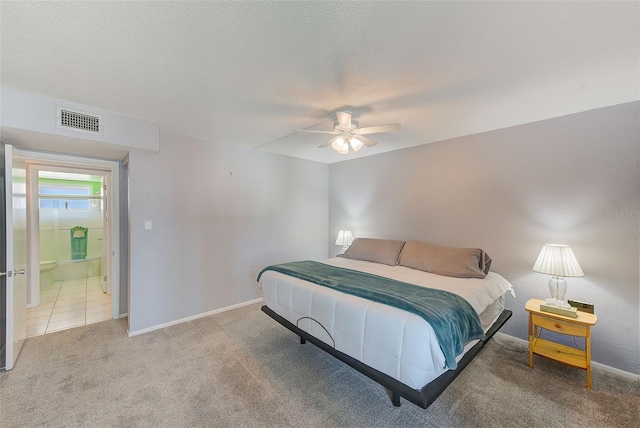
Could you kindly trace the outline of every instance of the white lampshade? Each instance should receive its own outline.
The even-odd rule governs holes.
[[[352,148],[355,152],[359,151],[363,146],[363,145],[362,141],[355,137],[351,137],[350,139],[350,143]]]
[[[558,277],[583,277],[584,273],[573,252],[570,246],[564,245],[546,244],[542,249],[533,267],[534,271]]]
[[[342,246],[346,248],[347,247],[351,245],[354,239],[354,237],[351,231],[352,230],[340,230],[336,240],[335,245]]]
[[[569,245],[561,245],[547,244],[542,249],[533,267],[534,271],[553,276],[549,279],[549,290],[551,295],[551,299],[547,299],[547,303],[559,306],[567,307],[568,303],[563,303],[567,288],[567,284],[563,277],[579,277],[584,276],[582,269]]]
[[[342,154],[344,154],[348,153],[348,144],[344,137],[338,137],[333,141],[332,145],[331,145],[333,149]],[[346,153],[345,151],[346,148]]]
[[[341,154],[348,154],[350,145],[357,151],[354,147],[358,147],[358,151],[361,148],[362,144],[359,140],[355,144],[351,141],[352,137],[339,136],[332,142],[331,147],[336,151]],[[360,146],[357,146],[359,142]]]

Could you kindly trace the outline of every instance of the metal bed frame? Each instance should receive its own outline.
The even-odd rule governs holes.
[[[449,370],[419,390],[414,389],[344,353],[339,351],[322,341],[302,330],[279,315],[265,305],[261,307],[262,311],[279,323],[300,337],[300,343],[304,344],[308,341],[388,389],[391,393],[391,401],[394,406],[400,406],[400,396],[424,409],[428,408],[479,352],[484,346],[506,322],[512,315],[512,311],[504,309],[483,338],[478,341],[472,348],[467,351],[459,362],[455,370]]]

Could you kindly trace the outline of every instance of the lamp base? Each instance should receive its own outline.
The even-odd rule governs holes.
[[[552,298],[563,301],[565,297],[567,289],[567,284],[563,277],[553,276],[549,281],[549,290]]]

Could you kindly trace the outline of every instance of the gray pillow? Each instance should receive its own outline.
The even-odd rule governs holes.
[[[482,249],[462,248],[457,248],[417,241],[407,241],[404,246],[400,255],[399,261],[399,265],[440,275],[462,278],[485,278],[489,270],[491,263],[491,259]]]
[[[355,260],[360,260],[384,264],[393,266],[397,265],[399,255],[406,241],[365,238],[356,238],[344,254],[337,256]]]

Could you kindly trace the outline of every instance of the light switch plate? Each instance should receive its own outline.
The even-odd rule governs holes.
[[[144,223],[144,230],[147,231],[152,230],[152,221],[150,220],[145,220]]]

